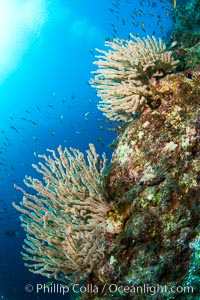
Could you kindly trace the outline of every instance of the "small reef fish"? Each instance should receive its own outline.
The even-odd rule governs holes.
[[[103,126],[101,124],[99,127],[100,130],[104,130]]]
[[[38,141],[38,138],[35,136],[32,137],[32,138],[35,143]]]
[[[12,125],[11,124],[10,128],[17,132],[19,135],[19,132],[16,127],[15,127]]]
[[[170,49],[176,46],[178,42],[177,41],[174,41],[170,44],[169,49]]]
[[[126,24],[126,22],[125,18],[122,18],[122,23],[125,27]]]
[[[38,125],[36,122],[30,119],[29,119],[22,117],[21,116],[21,120],[28,122],[36,126]]]
[[[54,107],[50,104],[48,104],[47,107],[52,108],[50,109],[54,110]]]
[[[97,139],[97,140],[103,148],[104,145],[104,142],[102,138],[100,137],[98,138]]]
[[[176,7],[176,0],[173,0],[173,6],[175,10]]]
[[[19,235],[19,231],[17,230],[7,230],[6,233],[7,236],[12,237],[17,237]]]
[[[149,12],[149,16],[152,17],[154,16],[152,12]]]
[[[142,22],[142,29],[145,33],[146,32],[145,29],[145,24],[146,23]]]
[[[76,98],[76,96],[73,92],[71,95],[71,98],[72,100]]]
[[[87,113],[83,114],[84,119],[87,124],[88,122],[88,118],[87,117],[89,114],[89,112],[85,112]]]
[[[139,2],[139,3],[143,8],[143,1],[141,0]]]
[[[63,124],[64,118],[64,116],[62,115],[60,115],[60,123]]]
[[[86,112],[86,114],[85,112],[83,116],[86,117],[88,116],[90,112]]]
[[[80,135],[83,134],[79,131],[75,131],[76,134]]]
[[[94,55],[94,51],[91,49],[89,50],[90,54]]]

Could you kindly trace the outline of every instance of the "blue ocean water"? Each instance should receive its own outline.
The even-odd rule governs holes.
[[[83,1],[59,0],[0,0],[0,7],[0,213],[0,299],[20,300],[27,299],[54,299],[61,298],[69,299],[69,295],[36,293],[35,285],[47,283],[49,279],[30,273],[25,266],[20,253],[25,235],[20,225],[19,214],[12,206],[13,201],[19,203],[23,195],[14,189],[14,183],[23,187],[23,180],[26,174],[37,178],[38,175],[31,166],[39,161],[37,155],[45,153],[47,148],[55,149],[59,146],[76,148],[83,152],[87,149],[89,143],[94,143],[98,153],[105,152],[109,160],[113,150],[107,146],[117,137],[113,131],[107,129],[114,127],[101,120],[106,120],[97,108],[98,100],[95,90],[87,83],[92,76],[91,71],[97,68],[92,64],[95,60],[95,48],[104,49],[105,40],[111,40],[116,37],[128,39],[130,32],[143,38],[147,35],[160,37],[167,41],[173,26],[172,14],[173,8],[173,1],[163,0],[112,0],[87,0]],[[26,284],[31,284],[34,288],[33,292],[25,292]]]

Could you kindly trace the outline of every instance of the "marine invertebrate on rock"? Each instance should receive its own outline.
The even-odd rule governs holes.
[[[114,257],[115,261],[112,266],[115,270],[115,274],[120,271],[119,279],[114,283],[118,286],[125,285],[143,286],[147,284],[153,287],[156,283],[160,286],[167,285],[168,293],[157,291],[154,299],[173,299],[177,296],[184,299],[198,299],[198,289],[194,289],[196,283],[192,282],[193,294],[190,288],[191,298],[186,298],[182,290],[182,294],[176,293],[176,286],[184,286],[184,282],[191,283],[188,276],[192,260],[194,260],[192,244],[199,242],[200,198],[200,187],[199,183],[200,175],[200,120],[199,116],[200,106],[200,77],[199,73],[190,73],[189,77],[186,72],[168,75],[158,81],[156,87],[157,95],[163,99],[162,103],[157,109],[141,115],[139,119],[133,121],[120,136],[118,146],[113,154],[112,159],[107,175],[107,189],[110,200],[114,199],[119,207],[123,206],[127,213],[123,234],[119,234],[117,241],[119,246],[110,251],[110,257]],[[105,278],[105,282],[113,282],[114,274],[104,272],[109,275]],[[198,264],[193,262],[192,266],[198,269],[193,271],[196,277],[200,271]],[[152,295],[140,295],[142,299],[152,299]],[[132,294],[133,299],[140,299],[138,295]],[[112,299],[111,293],[106,299]],[[119,293],[118,298],[124,295]],[[174,286],[174,291],[169,289]],[[104,268],[108,268],[108,263]]]
[[[103,186],[103,178],[106,165],[106,158],[104,153],[100,161],[93,144],[90,144],[90,148],[87,152],[87,162],[84,158],[84,155],[78,150],[70,148],[71,152],[58,146],[58,157],[55,151],[49,150],[52,156],[40,155],[44,162],[33,166],[43,177],[43,181],[26,176],[24,182],[27,187],[33,189],[36,193],[36,195],[28,193],[20,187],[15,186],[18,190],[22,191],[24,195],[22,203],[19,206],[13,203],[14,207],[22,213],[21,219],[23,227],[27,234],[27,238],[23,247],[26,253],[22,253],[24,260],[33,262],[25,264],[31,272],[36,273],[65,282],[80,280],[90,274],[95,265],[104,258],[104,252],[105,242],[104,238],[106,233],[117,233],[120,229],[119,222],[115,223],[110,216],[106,217],[111,208],[106,201]]]
[[[149,37],[141,39],[132,35],[129,35],[136,41],[130,40],[116,39],[112,42],[107,42],[104,44],[112,49],[108,51],[97,50],[104,55],[95,56],[100,59],[94,62],[99,68],[98,70],[93,72],[95,74],[95,78],[91,80],[91,85],[97,89],[98,96],[102,99],[97,107],[104,112],[105,116],[112,120],[118,120],[128,122],[133,121],[133,115],[137,112],[141,112],[147,107],[151,106],[152,104],[151,98],[153,94],[151,90],[151,80],[162,77],[166,74],[174,71],[178,62],[173,59],[172,52],[166,50],[166,46],[161,39],[158,40],[154,37]]]

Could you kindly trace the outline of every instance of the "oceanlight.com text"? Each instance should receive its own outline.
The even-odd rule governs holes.
[[[166,285],[153,284],[133,285],[121,285],[119,286],[113,283],[111,284],[104,284],[99,286],[92,284],[83,285],[79,284],[74,284],[69,286],[61,284],[55,284],[52,282],[45,284],[37,284],[35,288],[32,284],[27,284],[25,287],[25,292],[30,293],[35,289],[37,293],[50,294],[60,294],[64,296],[70,292],[77,294],[79,293],[100,294],[110,293],[114,295],[115,294],[140,295],[145,294],[152,295],[158,294],[162,295],[173,294],[193,294],[194,290],[192,286],[173,286],[169,287]]]

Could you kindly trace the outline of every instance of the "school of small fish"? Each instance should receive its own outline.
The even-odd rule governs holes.
[[[88,135],[88,126],[92,127],[93,115],[98,99],[90,97],[79,100],[75,92],[72,92],[68,95],[58,96],[57,92],[53,91],[48,101],[41,104],[36,103],[34,106],[28,107],[22,112],[20,118],[13,115],[9,115],[7,129],[0,128],[0,180],[1,184],[0,193],[0,210],[3,216],[8,209],[8,204],[3,201],[5,189],[23,179],[17,177],[20,172],[22,177],[31,170],[30,166],[27,162],[37,160],[37,156],[41,151],[40,144],[44,144],[44,153],[46,148],[50,147],[50,145],[45,145],[45,141],[42,139],[41,132],[48,138],[52,139],[52,143],[62,134],[62,143],[66,144],[70,147],[70,139],[69,135],[80,139]],[[137,1],[129,0],[115,0],[108,4],[108,14],[110,14],[110,19],[109,30],[105,34],[105,41],[110,41],[119,36],[128,39],[130,32],[136,36],[157,35],[165,40],[166,34],[164,24],[166,20],[173,18],[173,10],[177,9],[176,4],[176,0],[171,1],[167,0],[141,0]],[[104,148],[105,144],[103,134],[110,124],[106,124],[107,120],[103,119],[98,128],[99,136],[94,141]],[[82,112],[80,116],[76,116],[76,109],[80,101],[85,101],[85,106],[86,110]],[[91,65],[96,53],[94,49],[87,49],[91,59]],[[12,237],[17,236],[17,231],[7,231],[7,236]],[[16,150],[15,157],[10,156],[14,148]],[[21,162],[20,157],[23,157],[24,163]],[[66,228],[66,235],[70,229]],[[170,47],[174,47],[173,43]]]

